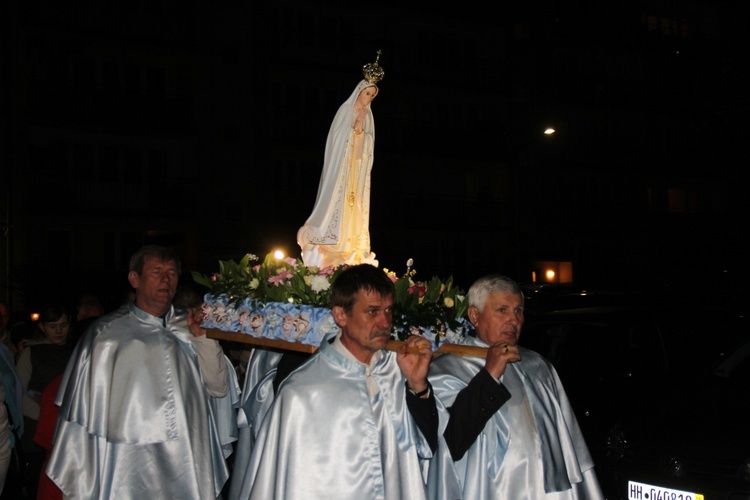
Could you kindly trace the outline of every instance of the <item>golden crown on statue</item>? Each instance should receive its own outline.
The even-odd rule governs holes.
[[[362,70],[365,80],[371,83],[376,83],[382,80],[384,76],[384,71],[378,62],[382,51],[378,50],[375,62],[365,64]]]

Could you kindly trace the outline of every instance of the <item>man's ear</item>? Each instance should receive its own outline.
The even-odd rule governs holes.
[[[137,289],[139,284],[139,280],[140,278],[137,272],[131,270],[128,274],[128,280],[132,288]]]
[[[333,318],[337,325],[342,328],[346,325],[347,321],[347,317],[346,312],[344,308],[340,306],[334,306],[332,309]]]
[[[476,327],[479,316],[479,312],[476,306],[470,306],[467,311],[470,322]]]

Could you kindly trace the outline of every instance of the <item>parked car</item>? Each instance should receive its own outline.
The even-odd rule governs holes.
[[[750,338],[750,327],[740,314],[725,310],[699,306],[648,294],[572,292],[565,291],[559,294],[548,293],[544,298],[535,302],[533,297],[528,298],[526,304],[526,322],[519,342],[550,360],[557,369],[599,470],[604,462],[616,468],[607,439],[614,424],[625,414],[645,400],[659,400],[691,380],[698,380],[743,339]],[[603,484],[606,493],[611,491]]]
[[[709,374],[676,386],[669,392],[651,394],[629,409],[618,421],[607,436],[605,460],[599,463],[598,472],[600,479],[610,493],[608,497],[618,499],[636,499],[681,498],[685,500],[729,500],[750,499],[750,433],[747,428],[750,417],[750,340],[724,357]],[[708,335],[703,341],[692,346],[697,352],[712,341]]]

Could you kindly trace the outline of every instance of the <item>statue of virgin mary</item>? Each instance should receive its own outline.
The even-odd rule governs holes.
[[[378,63],[379,53],[375,63],[365,65],[363,72],[366,78],[359,82],[350,96],[340,107],[334,118],[327,137],[323,168],[314,207],[311,215],[297,233],[297,241],[301,248],[303,261],[307,267],[320,267],[367,263],[378,266],[374,253],[370,251],[369,222],[370,200],[370,185],[375,135],[374,121],[371,104],[379,90],[376,84],[384,75]]]

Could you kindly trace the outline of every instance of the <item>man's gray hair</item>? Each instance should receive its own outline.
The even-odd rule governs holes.
[[[505,276],[497,274],[493,274],[479,278],[469,289],[468,294],[469,306],[474,306],[481,312],[486,302],[487,298],[490,293],[498,293],[516,294],[520,295],[523,302],[523,294],[518,284],[511,279]]]

